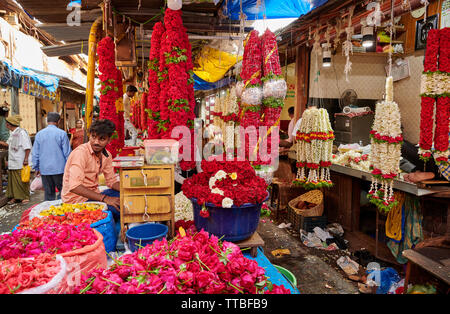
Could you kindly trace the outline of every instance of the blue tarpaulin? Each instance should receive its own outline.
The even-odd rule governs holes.
[[[44,74],[38,73],[28,68],[24,67],[20,69],[12,67],[7,60],[2,60],[0,61],[3,65],[3,69],[2,71],[3,75],[0,75],[0,80],[2,85],[15,87],[20,89],[20,81],[23,76],[28,77],[32,79],[37,83],[42,86],[50,92],[54,93],[57,89],[59,84],[59,77],[49,74]]]
[[[263,19],[265,14],[267,19],[297,18],[308,13],[326,3],[329,0],[272,0],[258,1],[262,4],[257,7],[257,0],[228,0],[225,5],[227,5],[225,14],[232,20],[239,20],[240,12],[240,2],[242,1],[242,7],[243,13],[247,16],[247,20],[254,20]]]
[[[228,77],[227,77],[216,82],[212,83],[205,81],[200,78],[194,73],[193,77],[194,79],[194,90],[208,90],[220,88],[226,86],[230,84],[232,80]]]

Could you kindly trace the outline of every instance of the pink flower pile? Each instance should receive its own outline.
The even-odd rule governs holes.
[[[277,286],[270,283],[263,268],[258,266],[257,262],[244,257],[238,246],[229,242],[220,242],[218,238],[203,231],[195,233],[189,231],[184,235],[179,235],[169,242],[165,239],[157,241],[131,254],[122,256],[114,265],[107,269],[97,269],[82,278],[82,284],[75,288],[75,293],[85,294],[138,294],[142,293],[155,294],[228,294],[249,293],[254,294],[261,293],[291,293],[283,286]]]
[[[0,236],[0,261],[20,257],[22,258],[36,256],[43,253],[59,254],[78,249],[96,242],[97,237],[88,224],[82,224],[78,226],[67,224],[54,224],[52,225],[45,225],[35,229],[18,229],[9,234]]]

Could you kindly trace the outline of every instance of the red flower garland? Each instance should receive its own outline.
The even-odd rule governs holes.
[[[123,117],[122,120],[117,112],[116,104],[116,100],[121,97],[123,91],[122,86],[122,79],[121,72],[115,67],[115,45],[113,40],[111,37],[107,36],[100,41],[97,48],[97,53],[99,57],[99,70],[101,74],[99,78],[102,85],[100,90],[101,92],[99,107],[100,105],[100,119],[107,119],[113,122],[116,126],[116,130],[111,141],[107,146],[107,150],[115,157],[124,145],[123,126]]]
[[[151,46],[149,56],[149,74],[148,78],[149,84],[149,91],[147,101],[147,112],[148,117],[147,122],[147,128],[148,138],[153,139],[161,137],[158,128],[158,124],[160,121],[160,103],[159,99],[160,91],[160,84],[159,80],[160,74],[159,62],[161,50],[161,38],[163,35],[165,30],[162,22],[158,22],[154,25],[151,40]]]
[[[434,132],[434,147],[439,156],[435,157],[437,163],[443,162],[448,163],[448,154],[446,154],[449,146],[449,131],[450,105],[448,97],[448,93],[444,92],[444,94],[438,95],[421,94],[421,114],[419,150],[420,158],[426,161],[432,157],[431,150],[433,143],[433,130],[434,124],[433,117],[435,100],[436,102],[436,126]],[[424,65],[424,73],[428,75],[433,75],[441,73],[450,73],[450,28],[445,28],[440,30],[434,29],[430,30],[428,34]]]

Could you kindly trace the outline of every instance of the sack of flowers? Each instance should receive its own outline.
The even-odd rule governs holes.
[[[72,291],[77,294],[235,294],[239,293],[248,294],[289,294],[290,290],[281,285],[279,286],[271,283],[265,273],[265,268],[258,266],[257,262],[245,257],[238,246],[230,242],[221,241],[215,236],[204,231],[194,232],[188,230],[179,233],[171,240],[156,240],[152,243],[130,254],[123,255],[109,267],[96,269],[82,277],[81,283]]]
[[[253,168],[248,161],[210,161],[202,160],[202,172],[184,181],[182,188],[184,195],[192,201],[194,209],[194,222],[197,229],[202,229],[227,241],[240,241],[248,238],[255,232],[258,225],[262,203],[268,198],[267,185],[264,179],[257,176]]]
[[[51,294],[58,290],[59,285],[61,284],[66,273],[66,264],[64,259],[60,256],[48,253],[45,253],[32,257],[23,258],[19,257],[0,261],[0,294]]]

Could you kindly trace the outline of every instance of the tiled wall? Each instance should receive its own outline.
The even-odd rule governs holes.
[[[310,97],[319,98],[340,98],[340,95],[347,89],[352,89],[356,91],[359,99],[382,99],[384,95],[386,75],[385,67],[387,63],[387,57],[383,55],[381,56],[349,56],[352,63],[352,69],[348,77],[348,83],[345,78],[344,69],[346,61],[345,57],[338,53],[332,58],[333,64],[331,68],[325,68],[321,67],[322,62],[319,56],[318,68],[315,67],[315,59],[314,55],[311,56],[310,79]],[[402,118],[402,123],[404,127],[404,135],[405,139],[413,143],[417,143],[419,139],[420,101],[419,90],[420,92],[420,77],[423,70],[423,50],[407,57],[410,63],[410,68],[411,76],[407,78],[394,83],[394,99],[399,105]],[[317,75],[317,68],[320,73],[318,82],[316,81]]]

